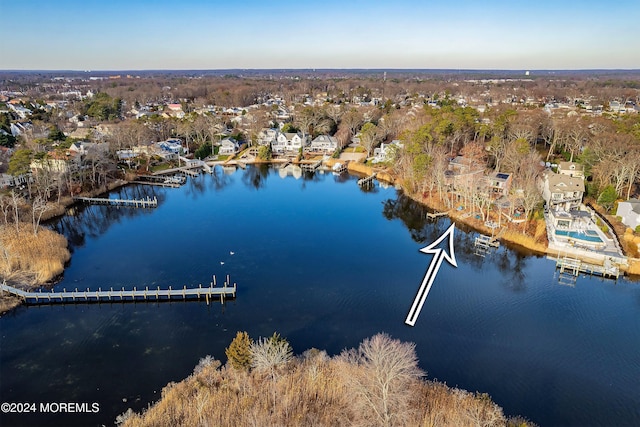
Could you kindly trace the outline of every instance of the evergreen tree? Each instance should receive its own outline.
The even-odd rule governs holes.
[[[252,362],[252,357],[250,347],[252,342],[247,333],[238,331],[236,336],[229,346],[225,349],[225,353],[228,359],[228,361],[234,369],[243,370],[248,370]]]
[[[612,185],[607,185],[603,190],[600,195],[598,199],[598,203],[607,209],[607,211],[611,211],[615,203],[617,196],[615,189]]]

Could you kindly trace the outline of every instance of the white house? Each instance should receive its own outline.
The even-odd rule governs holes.
[[[403,148],[403,144],[401,144],[399,140],[393,140],[390,144],[381,143],[380,147],[376,147],[374,150],[374,158],[371,163],[378,163],[385,162],[393,160],[398,149]]]
[[[269,145],[276,140],[280,132],[276,129],[263,129],[258,133],[257,138],[257,145]]]
[[[640,199],[630,199],[625,202],[619,202],[616,215],[622,218],[622,222],[627,226],[635,230],[640,224]]]
[[[182,145],[182,141],[177,138],[170,138],[165,141],[157,142],[157,146],[164,151],[169,152],[175,154],[184,155],[188,154],[188,149]]]
[[[327,135],[320,135],[314,139],[309,146],[308,151],[313,152],[318,152],[328,154],[334,153],[338,148],[338,141],[335,137]]]
[[[578,177],[572,177],[567,175],[555,173],[551,171],[547,171],[543,176],[542,189],[543,198],[550,209],[561,208],[567,211],[578,208],[581,203],[585,188],[583,179]]]
[[[20,105],[16,105],[9,103],[8,102],[8,107],[14,112],[22,119],[25,119],[32,114],[31,110]]]
[[[23,174],[16,176],[11,175],[3,173],[0,176],[0,188],[12,187],[26,184],[29,181],[33,181],[31,174]]]
[[[22,134],[26,132],[33,127],[30,123],[24,123],[14,122],[10,124],[10,131],[12,135],[12,136],[17,137]]]
[[[124,150],[120,150],[116,151],[116,154],[119,161],[129,161],[139,156],[139,153],[134,151],[130,149],[126,149]]]
[[[298,133],[279,133],[275,141],[271,142],[272,152],[275,154],[293,154],[297,153],[300,149],[308,145],[308,136],[302,137],[302,135]]]
[[[3,173],[1,174],[0,175],[0,188],[3,188],[10,187],[14,186],[15,181],[14,176],[7,174]]]
[[[240,149],[240,143],[233,138],[229,137],[224,139],[220,142],[219,155],[232,155],[238,153]]]

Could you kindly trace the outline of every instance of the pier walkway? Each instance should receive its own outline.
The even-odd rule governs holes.
[[[577,276],[581,273],[587,273],[591,275],[598,275],[607,278],[618,279],[620,275],[620,268],[609,259],[605,259],[603,265],[599,265],[586,262],[579,259],[570,257],[566,255],[561,257],[559,253],[555,260],[556,262],[556,268],[560,270],[560,274],[567,273]]]
[[[80,197],[74,197],[73,200],[80,201],[92,204],[108,205],[113,206],[120,206],[142,208],[150,208],[158,206],[158,202],[156,197],[152,198],[148,197],[145,199],[118,199],[102,198]]]
[[[373,174],[367,177],[359,179],[356,183],[360,186],[368,185],[372,184],[377,175],[378,174],[374,173]]]
[[[149,287],[139,290],[134,287],[132,290],[119,289],[95,290],[78,291],[77,287],[74,291],[64,290],[60,292],[27,291],[10,286],[3,282],[0,286],[0,290],[4,291],[19,297],[27,304],[77,303],[124,302],[151,302],[175,300],[205,299],[208,304],[210,300],[217,299],[224,303],[225,298],[236,298],[237,283],[229,284],[229,275],[222,287],[215,287],[215,278],[208,288],[200,285],[196,288],[183,287],[174,290],[171,286],[167,289],[150,289]]]
[[[322,165],[323,160],[321,159],[311,163],[301,163],[300,166],[302,170],[312,172]]]
[[[450,214],[447,212],[427,212],[425,216],[429,219],[437,219],[435,218],[446,216]]]

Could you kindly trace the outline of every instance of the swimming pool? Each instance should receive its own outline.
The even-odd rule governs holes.
[[[583,232],[574,231],[556,230],[555,235],[569,237],[577,240],[581,240],[589,242],[598,243],[603,243],[602,239],[598,236],[597,232],[593,230],[587,230]]]

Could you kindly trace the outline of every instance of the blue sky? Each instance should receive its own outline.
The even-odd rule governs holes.
[[[215,0],[152,1],[0,0],[0,69],[62,69],[87,70],[278,68],[452,68],[475,69],[545,69],[640,68],[640,0],[620,0],[613,2],[586,0],[490,0],[478,1],[464,0],[326,1],[252,0],[222,2]]]

